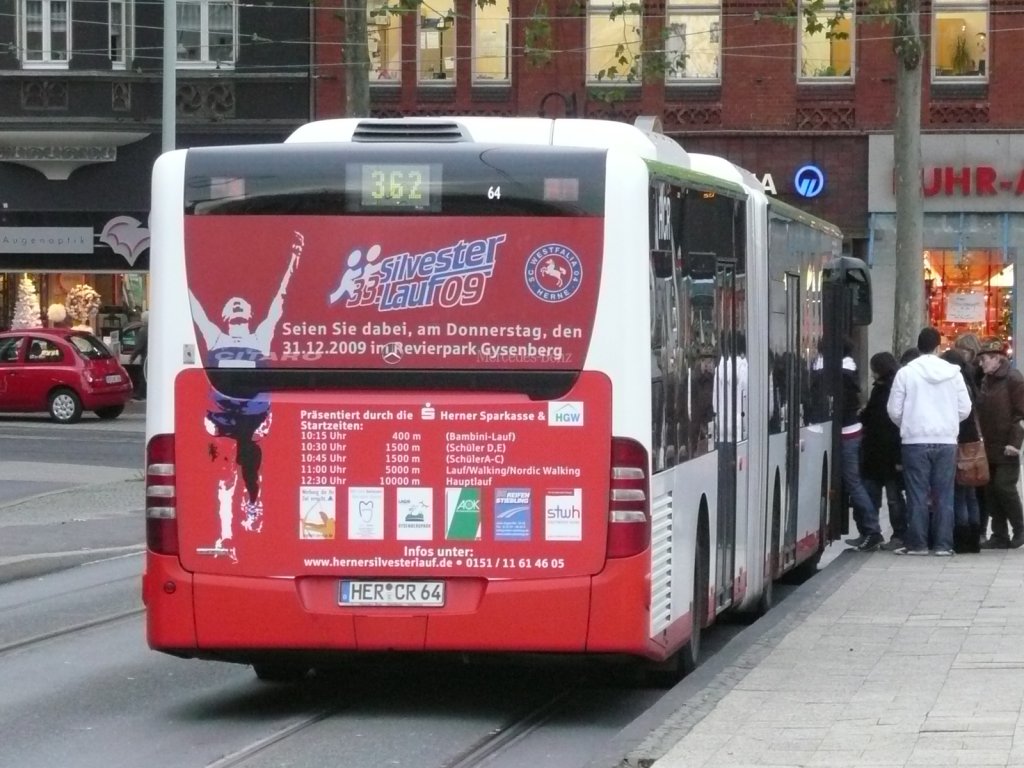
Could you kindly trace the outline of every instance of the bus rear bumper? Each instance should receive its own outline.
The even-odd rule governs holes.
[[[296,578],[255,578],[187,573],[176,558],[149,554],[142,587],[148,615],[147,632],[150,647],[184,656],[242,658],[275,650],[319,653],[396,651],[413,652],[615,654],[662,658],[666,650],[651,639],[645,555],[609,561],[598,576],[505,580],[463,578],[446,580],[446,603],[440,608],[357,608],[338,605],[340,578],[320,576]]]

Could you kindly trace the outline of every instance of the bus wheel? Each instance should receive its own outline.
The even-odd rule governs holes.
[[[695,554],[694,571],[694,586],[693,605],[691,613],[691,638],[685,647],[680,651],[682,672],[687,674],[693,671],[699,665],[703,627],[707,611],[708,589],[708,579],[707,546],[698,533],[698,543]]]
[[[296,682],[306,677],[310,670],[307,666],[293,662],[265,662],[252,664],[256,676],[259,680],[264,682],[281,683]]]
[[[771,538],[769,546],[769,565],[768,572],[765,577],[761,595],[757,609],[757,615],[762,616],[768,613],[774,604],[774,581],[779,565],[779,543],[781,524],[781,502],[777,484],[773,502],[771,532]]]

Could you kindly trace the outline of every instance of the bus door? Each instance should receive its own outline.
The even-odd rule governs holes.
[[[781,531],[783,536],[780,551],[781,565],[785,568],[795,563],[799,496],[800,436],[801,420],[796,409],[787,421],[786,432],[786,478],[783,490]],[[788,390],[787,401],[792,404],[801,403],[801,379],[803,371],[800,343],[801,339],[801,282],[799,274],[786,272],[785,276],[786,292],[786,358],[788,370],[786,378]]]
[[[826,390],[832,394],[831,403],[836,412],[830,414],[833,424],[831,451],[832,455],[830,485],[832,492],[829,505],[828,538],[833,541],[848,532],[850,502],[842,482],[841,461],[841,431],[838,411],[841,407],[843,342],[845,338],[855,336],[854,329],[867,327],[872,321],[872,292],[870,271],[863,261],[853,257],[841,256],[829,261],[823,270],[824,322],[824,350]]]
[[[718,334],[721,353],[715,372],[715,388],[716,447],[718,454],[718,485],[716,603],[719,607],[729,604],[733,598],[736,534],[737,484],[737,443],[741,440],[745,415],[741,413],[746,382],[746,362],[739,344],[736,321],[736,261],[719,259],[715,266],[715,324]]]

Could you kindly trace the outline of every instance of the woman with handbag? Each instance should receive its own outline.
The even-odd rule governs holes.
[[[976,487],[987,484],[989,475],[986,456],[980,430],[976,406],[977,392],[972,371],[958,351],[951,349],[941,354],[941,358],[959,367],[971,400],[971,412],[960,424],[957,445],[957,467],[954,488],[954,524],[953,543],[956,554],[980,552],[980,512]]]
[[[1024,376],[1009,364],[1005,342],[997,337],[988,337],[982,341],[979,357],[984,374],[979,399],[978,411],[988,459],[991,478],[986,490],[985,505],[991,520],[992,536],[980,546],[987,549],[1018,548],[1024,544],[1024,512],[1017,486],[1020,470],[1021,445],[1024,440],[1024,429],[1020,423],[1024,416]]]

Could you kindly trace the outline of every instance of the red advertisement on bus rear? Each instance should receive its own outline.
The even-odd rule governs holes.
[[[176,379],[175,449],[178,472],[190,480],[177,488],[182,561],[192,569],[238,575],[348,574],[358,576],[542,576],[596,573],[602,566],[605,552],[611,420],[610,383],[603,374],[584,373],[559,400],[536,401],[521,393],[374,391],[272,391],[242,398],[214,390],[206,371],[215,368],[253,369],[253,382],[259,382],[259,368],[568,370],[581,369],[592,331],[600,277],[601,219],[570,218],[191,216],[186,218],[186,265],[192,311],[204,367],[183,370]]]
[[[522,395],[495,393],[278,393],[234,402],[213,390],[202,368],[180,372],[176,384],[176,462],[179,474],[190,479],[177,487],[177,507],[182,511],[179,530],[182,562],[191,569],[239,575],[309,574],[486,576],[546,576],[594,573],[602,567],[606,542],[611,420],[610,383],[603,373],[585,372],[564,399],[535,402]]]
[[[602,218],[367,217],[255,216],[191,215],[185,219],[186,270],[193,318],[206,367],[378,368],[445,369],[453,368],[580,369],[592,331],[601,270]]]

